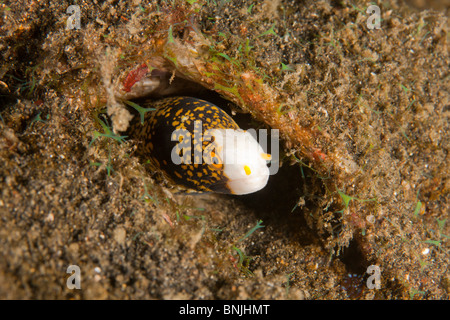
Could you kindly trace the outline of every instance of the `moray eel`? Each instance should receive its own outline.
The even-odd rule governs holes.
[[[269,169],[266,164],[271,158],[249,132],[242,130],[228,114],[217,106],[207,101],[191,97],[171,97],[156,101],[146,101],[140,106],[156,108],[154,112],[147,112],[143,124],[139,121],[139,117],[133,121],[129,132],[131,137],[140,141],[137,152],[162,170],[171,181],[189,191],[204,192],[212,192],[241,195],[255,192],[263,188],[267,183],[269,175]]]

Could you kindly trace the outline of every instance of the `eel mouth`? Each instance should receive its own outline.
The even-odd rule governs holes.
[[[268,173],[267,175],[259,175],[252,177],[232,181],[228,181],[227,185],[230,190],[236,195],[244,195],[256,192],[264,188],[267,184],[269,177]]]

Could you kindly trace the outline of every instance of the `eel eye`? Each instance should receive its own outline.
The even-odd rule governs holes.
[[[217,169],[221,169],[222,167],[222,162],[219,156],[213,151],[212,150],[211,155],[212,163],[211,163],[213,167]]]
[[[246,175],[250,175],[251,173],[250,167],[246,165],[244,166],[244,170],[246,174]]]

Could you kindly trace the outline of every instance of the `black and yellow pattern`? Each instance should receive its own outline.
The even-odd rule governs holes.
[[[163,170],[172,181],[189,189],[208,192],[233,193],[227,186],[228,179],[223,173],[223,165],[218,161],[208,164],[200,158],[202,153],[209,151],[212,141],[204,141],[200,144],[193,140],[197,137],[194,133],[200,132],[198,119],[202,126],[201,133],[202,137],[207,129],[239,129],[239,127],[229,115],[217,106],[204,100],[190,97],[171,97],[160,100],[148,102],[141,106],[155,108],[157,111],[147,113],[142,126],[138,116],[132,124],[130,131],[131,137],[141,141],[138,148],[138,153],[145,158],[149,159],[157,166]],[[191,133],[191,140],[188,147],[184,148],[184,151],[188,150],[187,154],[182,154],[181,147],[184,141],[173,136],[174,131],[181,129]],[[184,159],[183,163],[177,165],[172,160],[172,149]],[[202,146],[202,150],[195,150],[194,146]],[[179,141],[171,141],[176,139]]]

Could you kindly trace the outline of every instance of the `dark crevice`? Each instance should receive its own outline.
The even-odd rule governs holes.
[[[270,176],[267,186],[262,190],[248,195],[238,196],[228,196],[232,199],[236,200],[252,211],[258,220],[263,220],[265,225],[271,225],[278,236],[292,238],[304,245],[321,242],[316,230],[310,228],[305,218],[306,213],[317,211],[317,194],[325,194],[322,185],[313,172],[305,167],[301,168],[298,164],[291,165],[287,163],[280,167],[277,173]],[[238,106],[220,96],[217,92],[206,89],[200,85],[180,78],[174,79],[180,89],[166,89],[171,86],[167,84],[169,74],[157,73],[160,78],[162,91],[157,90],[147,98],[134,100],[138,103],[146,99],[156,100],[166,97],[185,95],[205,100],[215,104],[229,114],[242,129],[263,129],[268,127],[257,121],[250,114],[241,112]],[[268,129],[267,152],[272,154],[270,131]],[[282,151],[283,142],[280,140],[280,159]],[[305,202],[298,206],[301,196]],[[165,90],[171,94],[161,94]],[[279,162],[270,164],[278,166]],[[137,116],[136,111],[130,110]]]
[[[362,250],[359,242],[357,239],[353,239],[350,243],[348,247],[342,249],[338,259],[346,266],[347,273],[358,274],[362,274],[366,273],[367,268],[369,264]]]
[[[278,172],[270,177],[267,185],[264,189],[252,194],[241,196],[237,199],[245,206],[253,211],[257,218],[263,220],[265,225],[270,225],[274,228],[274,232],[280,236],[291,238],[303,245],[307,245],[320,242],[316,231],[310,228],[305,218],[305,212],[312,210],[316,210],[314,202],[310,200],[305,195],[305,189],[310,182],[309,173],[302,172],[301,168],[297,165],[291,165],[285,164],[279,168]],[[303,204],[299,205],[300,198],[305,199]]]

